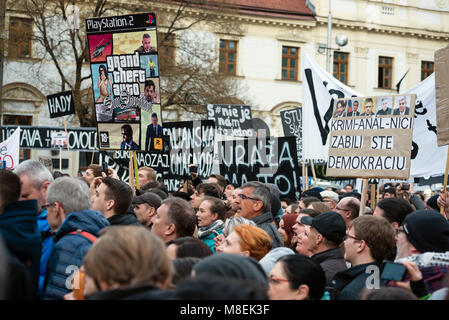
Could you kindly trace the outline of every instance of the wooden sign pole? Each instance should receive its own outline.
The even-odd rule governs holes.
[[[314,182],[313,184],[315,188],[317,186],[317,182],[315,170],[313,161],[314,160],[310,159],[312,174]]]
[[[370,205],[370,206],[373,211],[376,205],[375,185],[373,184],[371,184],[371,195],[370,200],[371,198]]]
[[[307,190],[306,184],[305,173],[305,161],[303,158],[302,163],[302,184],[303,190],[302,190],[303,192]]]
[[[60,145],[59,150],[59,171],[63,170],[62,169],[62,148]]]
[[[361,216],[365,215],[365,210],[367,197],[368,187],[368,179],[363,179],[363,183],[362,188],[360,210],[359,215]]]
[[[134,167],[135,179],[136,189],[140,189],[140,185],[138,177],[138,169],[137,160],[136,151],[133,151],[133,159]]]
[[[64,123],[64,128],[67,142],[68,160],[70,164],[69,169],[71,175],[73,176],[73,161],[70,161],[73,159],[70,159],[70,155],[69,140],[67,129],[66,123],[66,119],[64,115],[63,119]]]
[[[132,190],[134,196],[135,195],[135,191],[134,174],[134,170],[133,165],[134,167],[133,160],[133,152],[131,149],[129,152],[129,184]]]
[[[448,180],[449,162],[449,146],[448,148],[448,152],[446,161],[446,165],[444,177],[444,181],[442,193],[442,198],[447,201],[446,196],[447,184]],[[446,218],[444,211],[444,207],[441,207],[440,209],[440,213]]]

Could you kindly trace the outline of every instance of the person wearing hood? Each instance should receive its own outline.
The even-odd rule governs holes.
[[[239,194],[235,204],[238,207],[237,214],[256,223],[256,225],[264,230],[269,235],[272,240],[272,248],[280,247],[284,245],[282,238],[277,229],[273,224],[273,215],[271,211],[272,196],[269,188],[263,183],[256,181],[245,183],[241,188],[241,193]]]
[[[215,242],[214,240],[216,236],[221,234],[224,226],[224,220],[226,211],[226,207],[222,200],[217,198],[211,197],[205,197],[203,201],[202,201],[196,214],[197,219],[198,231],[198,238],[204,242],[212,251],[215,255]]]
[[[29,200],[17,201],[21,195],[21,181],[18,175],[10,171],[4,170],[0,170],[0,215],[0,238],[2,238],[8,253],[7,263],[10,269],[7,273],[7,286],[5,299],[37,299],[38,289],[41,252],[41,235],[37,228],[38,210],[38,200]]]
[[[101,212],[90,210],[91,206],[90,197],[90,190],[84,182],[74,178],[65,177],[56,179],[50,186],[47,193],[47,213],[49,224],[54,235],[54,246],[48,262],[46,275],[44,283],[44,300],[63,300],[65,295],[71,291],[71,278],[73,274],[82,264],[84,257],[98,236],[99,231],[110,224]]]

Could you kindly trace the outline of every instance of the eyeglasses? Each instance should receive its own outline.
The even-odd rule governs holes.
[[[404,226],[400,226],[399,228],[395,230],[395,235],[397,236],[402,232],[406,233],[405,232],[405,231],[403,227]]]
[[[262,201],[259,199],[255,198],[246,196],[245,194],[238,194],[238,198],[239,196],[242,200],[249,199],[255,201]]]
[[[48,209],[48,207],[51,207],[55,205],[55,202],[52,203],[46,204],[45,204],[42,206],[43,208]]]
[[[282,282],[289,282],[289,280],[287,279],[279,278],[272,275],[270,275],[269,278],[269,282],[273,284],[278,284]]]

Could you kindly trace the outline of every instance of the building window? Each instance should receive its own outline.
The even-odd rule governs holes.
[[[236,69],[237,47],[237,41],[224,40],[220,40],[219,70],[221,74],[222,73],[229,75],[236,75]]]
[[[392,74],[393,58],[387,57],[379,57],[378,74],[378,88],[387,89],[391,89],[392,79]]]
[[[421,64],[421,81],[423,81],[425,79],[434,72],[434,62],[426,61],[422,61]]]
[[[159,43],[158,48],[159,68],[162,69],[165,67],[169,67],[175,65],[175,34],[158,33],[158,37]]]
[[[294,47],[287,47],[283,46],[282,49],[282,79],[285,80],[297,80],[298,60],[298,53],[299,49]]]
[[[348,69],[349,53],[339,52],[334,52],[333,72],[333,76],[340,81],[345,84],[348,84]]]
[[[31,57],[31,52],[32,44],[31,40],[32,32],[32,19],[10,17],[9,34],[8,49],[8,53],[9,57],[18,58],[27,58]]]
[[[3,115],[3,125],[14,125],[18,126],[31,125],[32,123],[32,116],[16,115]],[[26,160],[31,158],[31,154],[30,149],[26,149],[20,148],[19,155],[19,162]]]

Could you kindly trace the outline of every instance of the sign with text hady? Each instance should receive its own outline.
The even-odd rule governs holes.
[[[264,183],[272,183],[277,185],[280,191],[281,197],[288,197],[292,199],[298,199],[300,194],[300,179],[301,175],[297,161],[296,146],[296,137],[264,137],[262,138],[253,138],[241,140],[219,141],[220,170],[220,174],[233,183],[241,186],[247,182],[252,181],[260,181]]]
[[[436,110],[437,134],[438,146],[449,145],[449,45],[444,48],[440,49],[435,52],[435,80],[436,102]]]
[[[250,106],[236,105],[207,104],[207,108],[208,120],[215,120],[217,131],[217,133],[225,136],[244,137],[251,137],[255,136],[252,121],[251,110]]]
[[[298,164],[300,164],[302,160],[302,108],[295,108],[297,109],[281,111],[280,114],[283,127],[284,136],[292,136],[296,137],[297,154],[298,158]]]
[[[72,91],[67,91],[65,92],[59,93],[47,96],[47,102],[48,102],[50,118],[54,118],[63,116],[68,115],[75,114],[75,110],[73,98]]]
[[[343,177],[408,179],[410,174],[411,149],[416,95],[403,95],[339,99],[335,101],[334,107],[330,124],[330,136],[327,169],[327,176]]]

